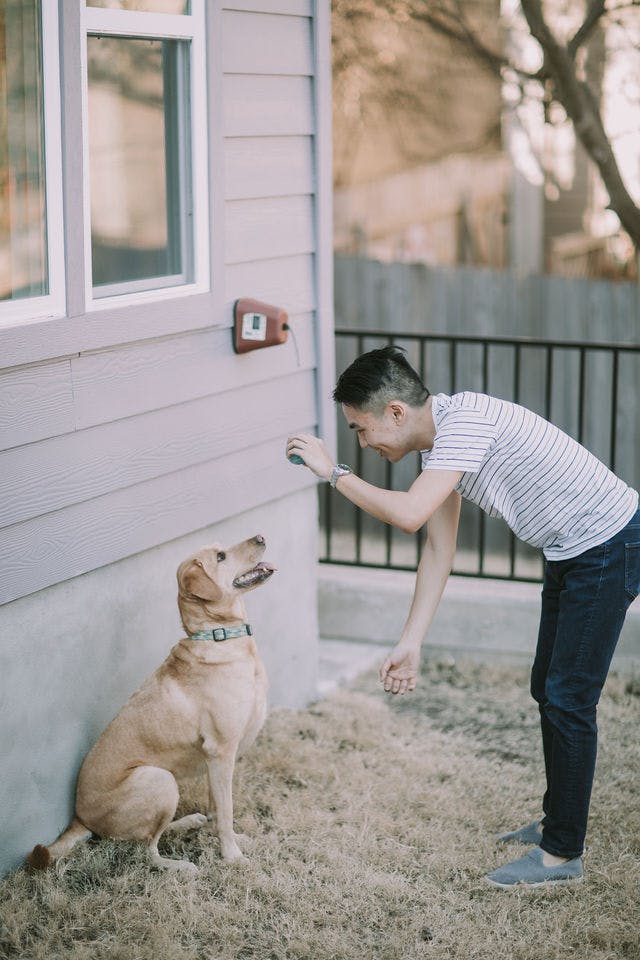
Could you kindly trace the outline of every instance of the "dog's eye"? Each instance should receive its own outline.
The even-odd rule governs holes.
[[[226,553],[221,551],[217,553],[217,561],[220,562],[224,561],[226,558]]]

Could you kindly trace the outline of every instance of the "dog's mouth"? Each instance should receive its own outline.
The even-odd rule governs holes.
[[[256,566],[235,578],[232,585],[236,588],[244,588],[251,587],[264,582],[270,578],[277,568],[265,562],[259,562]]]

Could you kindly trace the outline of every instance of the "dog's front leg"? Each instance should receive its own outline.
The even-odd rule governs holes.
[[[207,818],[209,822],[213,821],[216,815],[216,810],[215,799],[213,791],[211,785],[211,778],[207,772],[208,795]]]
[[[219,751],[209,757],[207,763],[210,794],[215,810],[222,857],[226,861],[233,861],[243,858],[242,852],[238,846],[233,828],[233,815],[232,782],[236,750],[227,751]]]

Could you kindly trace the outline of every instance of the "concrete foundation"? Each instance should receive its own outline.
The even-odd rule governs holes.
[[[432,652],[481,660],[530,663],[535,649],[540,607],[540,585],[450,576],[435,618],[425,640],[425,649]],[[369,662],[383,660],[384,652],[376,656],[375,644],[389,646],[398,640],[411,604],[416,575],[410,573],[321,564],[319,574],[319,620],[321,636],[333,644],[340,641],[365,645],[370,651]],[[631,674],[640,672],[640,601],[636,601],[630,608],[613,662],[613,670]],[[328,646],[327,659],[345,660],[346,651]],[[353,646],[354,656],[361,662],[364,655]]]

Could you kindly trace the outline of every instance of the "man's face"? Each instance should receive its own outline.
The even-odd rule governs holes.
[[[391,462],[398,462],[411,449],[407,446],[406,429],[406,406],[401,403],[388,403],[380,417],[374,413],[344,404],[342,406],[343,413],[350,428],[356,431],[359,443],[361,448],[370,448]]]

